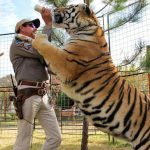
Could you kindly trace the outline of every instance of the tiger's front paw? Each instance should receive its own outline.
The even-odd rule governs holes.
[[[45,34],[37,34],[34,40],[32,40],[32,46],[39,51],[42,49],[43,49],[43,44],[48,41],[48,36]]]
[[[23,41],[27,42],[32,43],[32,41],[33,39],[29,37],[22,34],[16,34],[15,38],[17,38]]]
[[[48,36],[45,34],[37,34],[35,37],[35,38],[34,42],[38,43],[36,42],[40,43],[46,40],[47,41],[48,40]]]

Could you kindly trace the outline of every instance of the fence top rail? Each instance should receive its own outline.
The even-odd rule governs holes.
[[[0,87],[0,92],[13,92],[13,91],[12,87]]]
[[[8,89],[12,89],[14,87],[10,86],[6,86],[8,87],[1,86],[0,89],[5,89],[3,88]]]
[[[0,36],[9,35],[16,34],[14,33],[3,33],[5,34],[0,34]]]

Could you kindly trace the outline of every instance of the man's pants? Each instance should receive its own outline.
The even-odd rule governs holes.
[[[46,140],[42,148],[42,150],[56,150],[59,145],[60,145],[61,141],[61,134],[60,130],[55,113],[53,107],[49,104],[47,95],[46,94],[43,98],[37,95],[35,95],[25,100],[25,101],[23,105],[23,111],[24,119],[22,120],[18,120],[18,133],[17,137],[13,150],[29,150],[30,148],[30,143],[32,136],[33,127],[35,115],[39,121],[45,132],[46,136]]]

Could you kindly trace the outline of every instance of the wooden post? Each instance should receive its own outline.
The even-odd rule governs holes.
[[[84,116],[83,120],[83,124],[82,137],[81,150],[88,150],[88,127],[89,125],[86,118]]]
[[[148,73],[148,83],[149,91],[148,94],[150,98],[150,73]],[[148,45],[147,48],[147,54],[149,50],[150,53],[150,45]]]
[[[4,119],[6,122],[6,115],[7,107],[7,103],[6,92],[4,92]]]

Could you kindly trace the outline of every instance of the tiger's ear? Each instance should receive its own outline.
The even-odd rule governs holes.
[[[88,16],[91,14],[91,11],[89,7],[87,5],[86,8],[86,12]]]
[[[89,7],[88,5],[84,5],[83,8],[84,11],[86,15],[90,16],[91,12],[92,12]]]

